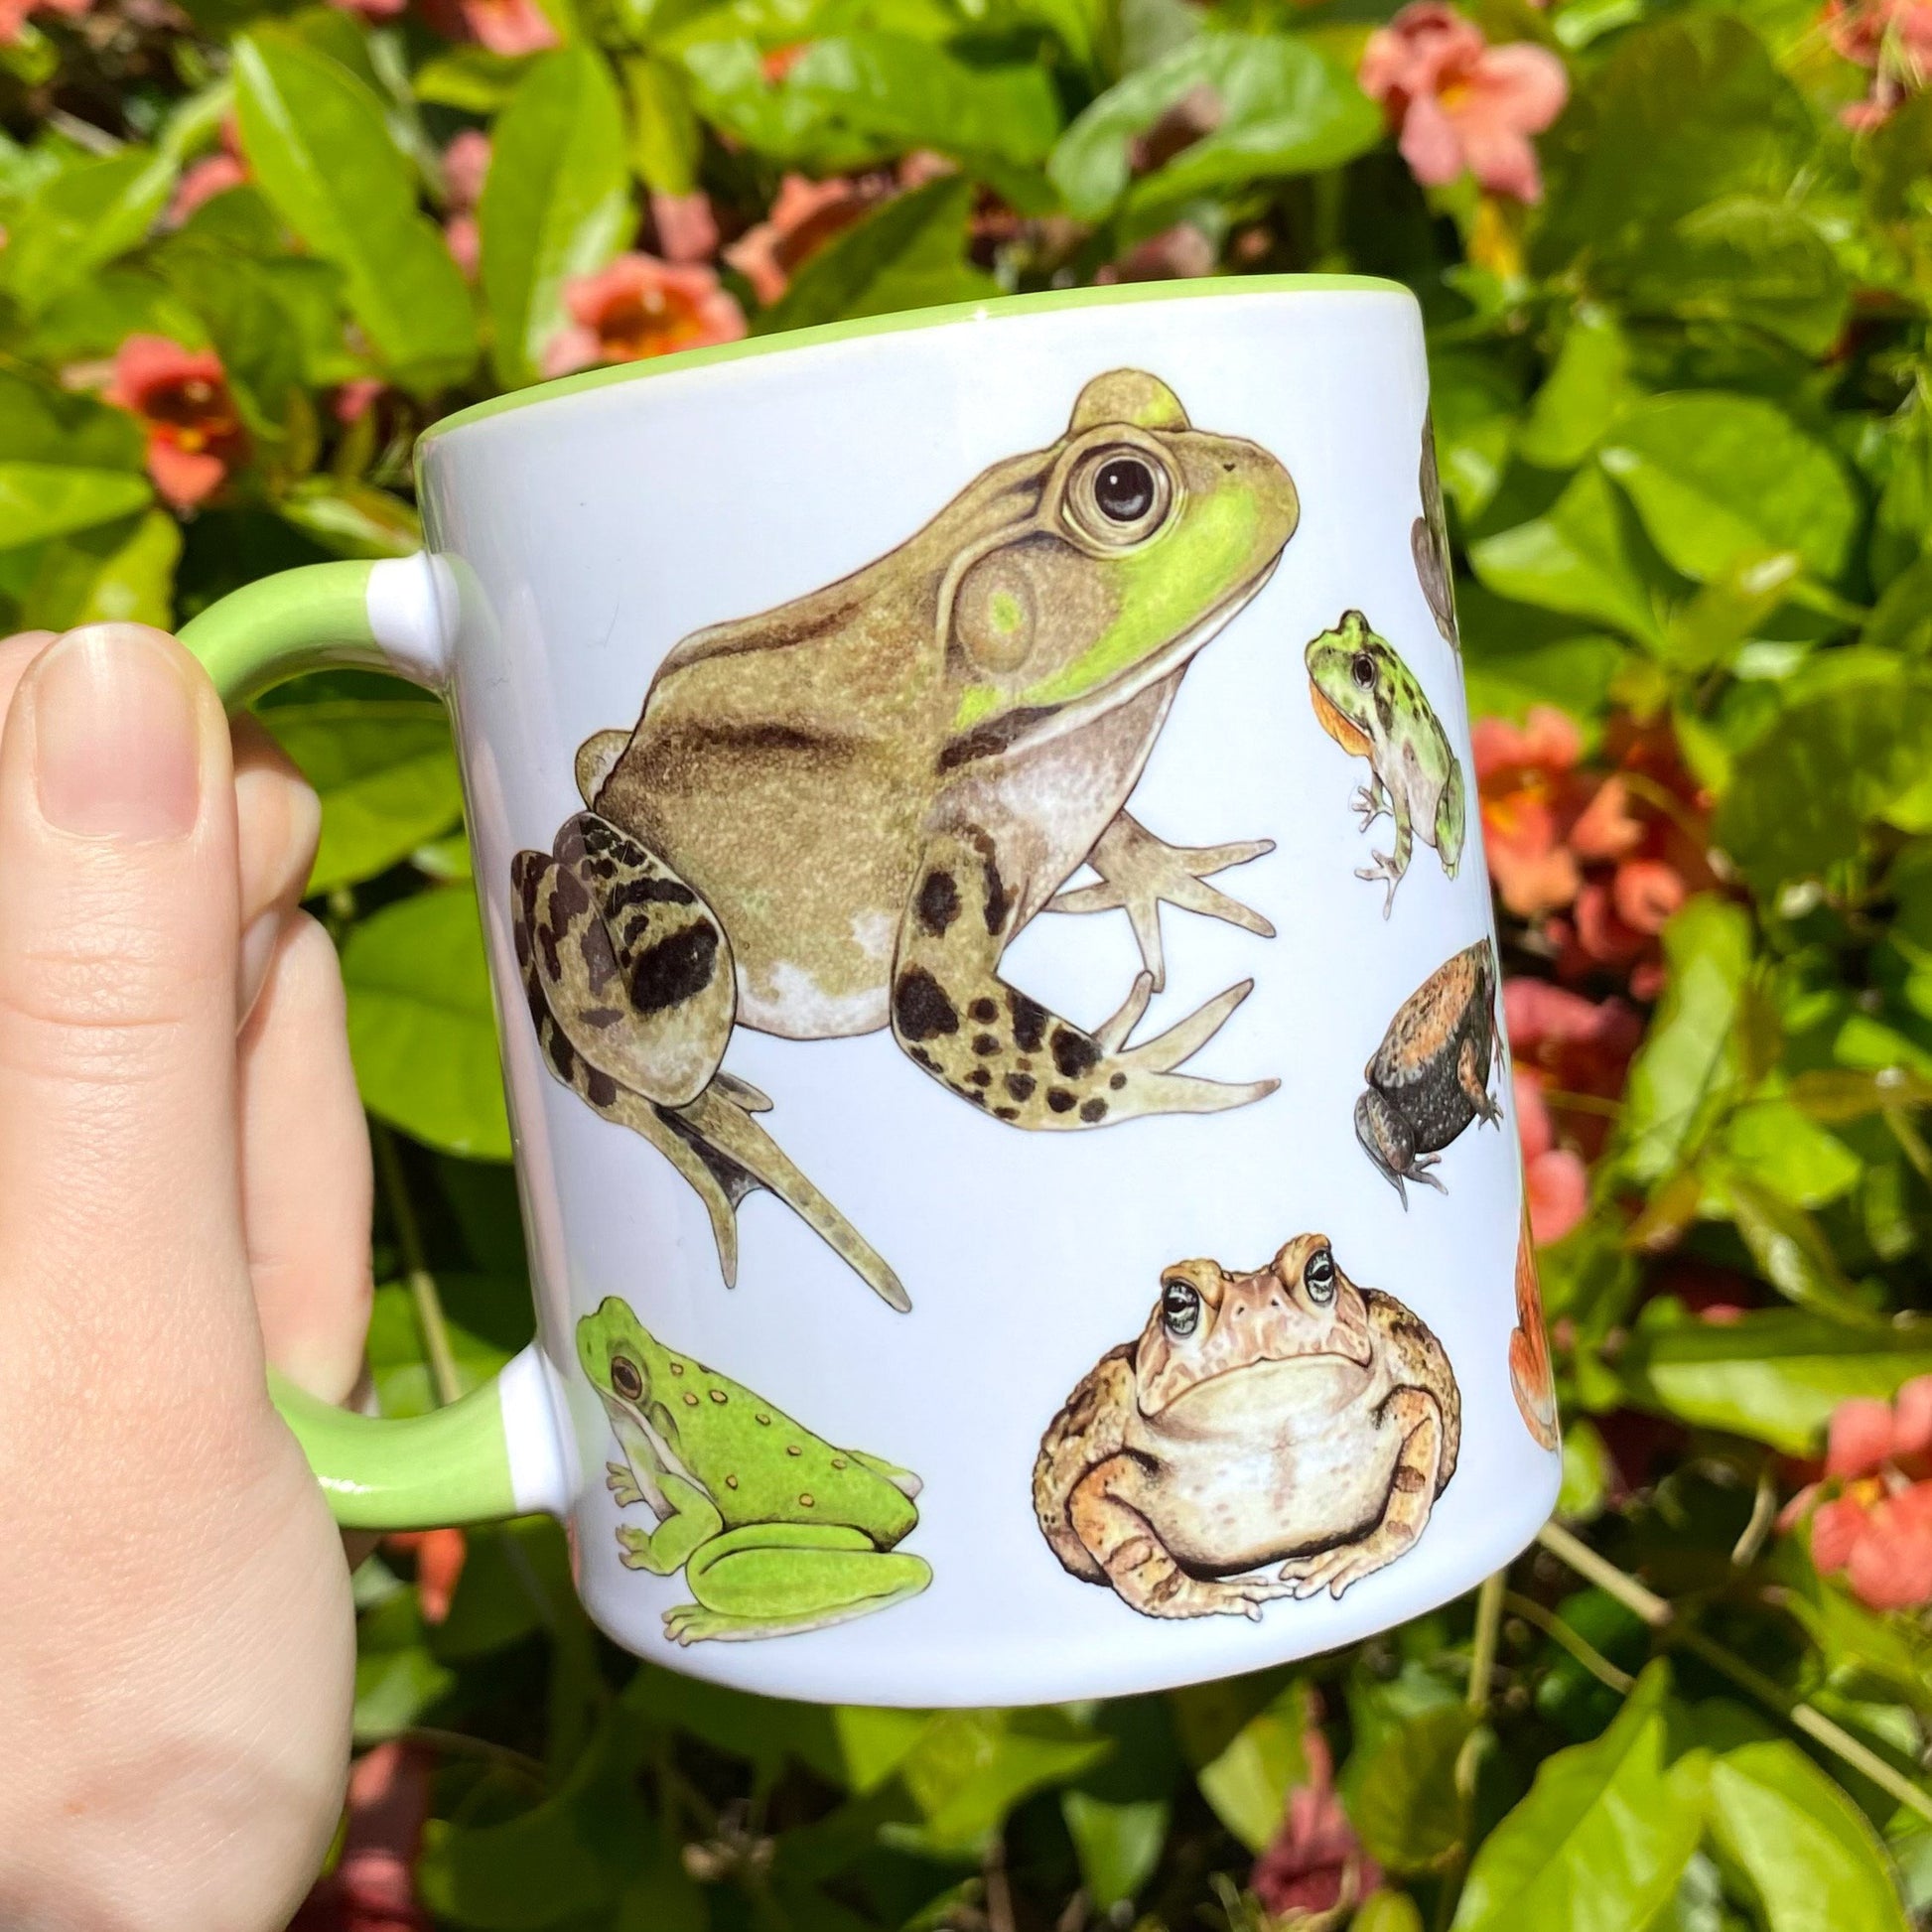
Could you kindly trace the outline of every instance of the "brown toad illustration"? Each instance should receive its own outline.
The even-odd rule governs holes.
[[[1289,1242],[1266,1268],[1232,1275],[1210,1260],[1182,1261],[1165,1270],[1160,1297],[1139,1339],[1111,1350],[1080,1383],[1044,1434],[1033,1478],[1039,1527],[1064,1568],[1077,1579],[1110,1586],[1131,1607],[1154,1618],[1237,1614],[1257,1619],[1270,1598],[1342,1592],[1413,1548],[1454,1470],[1461,1432],[1459,1391],[1446,1352],[1430,1329],[1395,1298],[1347,1279],[1324,1236],[1308,1232]]]

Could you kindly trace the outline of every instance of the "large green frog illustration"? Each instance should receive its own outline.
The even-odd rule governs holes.
[[[747,1640],[824,1627],[878,1611],[924,1590],[932,1573],[922,1558],[894,1548],[917,1525],[918,1477],[878,1457],[833,1447],[740,1384],[659,1343],[621,1300],[611,1298],[577,1323],[578,1356],[610,1419],[623,1459],[607,1464],[607,1482],[621,1509],[641,1504],[655,1520],[649,1529],[622,1524],[616,1532],[623,1565],[667,1577],[681,1570],[697,1601],[664,1612],[665,1635],[682,1646],[703,1640]]]
[[[553,1071],[601,1113],[639,1132],[676,1165],[707,1204],[726,1281],[736,1278],[736,1206],[760,1185],[787,1201],[893,1307],[910,1306],[895,1273],[778,1148],[755,1117],[771,1103],[720,1065],[735,1025],[805,1041],[891,1030],[921,1070],[994,1119],[1027,1129],[1086,1129],[1155,1114],[1214,1112],[1263,1098],[1276,1081],[1216,1082],[1175,1071],[1219,1030],[1253,984],[1234,985],[1153,1040],[1127,1043],[1163,977],[1158,908],[1162,899],[1270,936],[1271,925],[1203,881],[1272,849],[1265,840],[1195,849],[1169,846],[1124,810],[1193,655],[1266,584],[1297,525],[1299,496],[1282,463],[1250,441],[1194,429],[1174,393],[1151,375],[1123,368],[1088,382],[1058,443],[994,465],[903,544],[855,573],[778,609],[694,632],[657,669],[635,730],[599,733],[580,748],[575,777],[588,809],[565,822],[550,853],[523,851],[513,863],[515,933],[531,1013]],[[1114,1016],[1090,1031],[1050,1012],[1000,976],[1001,956],[1038,911],[1127,910],[1144,966]],[[1084,861],[1100,882],[1054,897]]]

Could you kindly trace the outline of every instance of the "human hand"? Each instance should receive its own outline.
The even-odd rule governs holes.
[[[357,1379],[368,1311],[369,1150],[346,1051],[340,974],[329,936],[297,907],[320,828],[316,798],[258,729],[228,726],[213,687],[179,643],[139,624],[111,623],[0,641],[0,1451],[8,1526],[6,1616],[0,1623],[0,1925],[32,1932],[263,1932],[287,1923],[337,1825],[346,1761],[355,1645],[347,1569],[323,1496],[266,1394],[264,1358],[313,1394],[340,1402]]]

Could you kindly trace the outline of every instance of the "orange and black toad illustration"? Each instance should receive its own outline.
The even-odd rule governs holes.
[[[1517,1325],[1510,1335],[1509,1358],[1512,1388],[1525,1425],[1541,1447],[1556,1451],[1562,1445],[1552,1366],[1535,1262],[1534,1243],[1526,1212],[1520,1233],[1515,1266]]]
[[[1259,1619],[1269,1599],[1341,1593],[1413,1548],[1454,1471],[1460,1439],[1460,1394],[1447,1354],[1426,1323],[1391,1296],[1349,1280],[1324,1236],[1308,1232],[1289,1242],[1265,1268],[1232,1274],[1210,1260],[1181,1261],[1164,1271],[1159,1298],[1139,1337],[1110,1351],[1080,1383],[1045,1432],[1033,1473],[1038,1525],[1062,1566],[1076,1579],[1109,1587],[1134,1610],[1160,1619],[1234,1614]]]
[[[1175,1071],[1217,1032],[1250,989],[1237,984],[1154,1039],[1129,1040],[1163,975],[1158,908],[1162,899],[1269,936],[1268,922],[1203,880],[1272,849],[1265,839],[1195,850],[1167,844],[1125,810],[1191,659],[1267,582],[1299,521],[1298,492],[1282,463],[1251,441],[1193,428],[1175,394],[1152,375],[1121,368],[1087,383],[1059,442],[992,466],[901,546],[793,604],[691,634],[662,661],[634,729],[598,733],[579,750],[575,777],[587,809],[565,823],[550,852],[520,852],[513,865],[514,926],[528,1004],[551,1069],[600,1113],[649,1139],[705,1199],[727,1281],[736,1276],[736,1208],[750,1190],[768,1187],[805,1219],[894,1308],[909,1306],[894,1271],[786,1157],[758,1120],[771,1102],[720,1066],[736,1026],[806,1041],[886,1029],[920,1070],[992,1119],[1026,1129],[1090,1129],[1153,1114],[1211,1112],[1261,1099],[1277,1082],[1220,1083]],[[1089,1030],[1054,1014],[1000,976],[1002,955],[1037,913],[1126,909],[1144,964],[1112,1018]],[[1099,882],[1055,897],[1084,861]]]
[[[1502,1117],[1488,1084],[1503,1062],[1503,1035],[1495,1013],[1498,982],[1493,951],[1486,938],[1450,957],[1399,1009],[1365,1069],[1367,1087],[1354,1108],[1355,1134],[1364,1151],[1408,1206],[1406,1183],[1415,1180],[1444,1193],[1445,1183],[1433,1172],[1445,1150],[1475,1120],[1498,1127]]]

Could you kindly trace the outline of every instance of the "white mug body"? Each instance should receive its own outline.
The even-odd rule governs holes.
[[[578,1590],[600,1626],[641,1657],[781,1697],[927,1707],[1124,1695],[1256,1668],[1352,1641],[1462,1593],[1524,1546],[1553,1506],[1561,1466],[1534,1285],[1460,660],[1448,596],[1419,312],[1399,288],[1273,280],[993,304],[665,363],[452,419],[419,457],[428,546],[461,591],[452,691],[548,1380],[557,1401]]]

